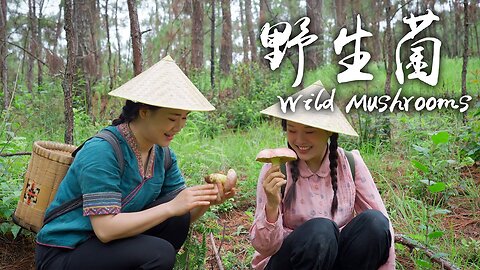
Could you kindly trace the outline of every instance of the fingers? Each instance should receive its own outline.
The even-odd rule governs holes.
[[[207,184],[203,185],[195,186],[187,188],[188,192],[194,196],[213,195],[217,195],[218,193],[218,188],[213,184]]]
[[[197,190],[203,190],[214,189],[215,185],[213,184],[202,184],[204,185],[200,185],[189,187],[188,189],[196,191]]]
[[[233,189],[229,191],[230,192],[225,193],[225,200],[229,199],[234,197],[236,193],[236,189],[235,188],[231,188]]]
[[[218,192],[217,198],[217,202],[221,202],[223,201],[225,197],[223,185],[222,183],[216,183],[216,185]]]
[[[280,166],[278,165],[272,165],[268,171],[267,171],[266,175],[270,174],[274,172],[280,172]]]
[[[272,181],[271,181],[266,185],[266,189],[270,191],[275,192],[280,189],[281,186],[285,184],[286,184],[286,180],[283,178],[277,178],[279,177],[272,179]]]
[[[198,196],[194,197],[194,201],[210,201],[208,202],[213,201],[217,199],[217,195],[205,195],[201,196]]]
[[[276,183],[273,187],[275,189],[279,189],[288,182],[284,179],[282,179]]]
[[[285,175],[283,173],[279,172],[273,172],[270,174],[268,174],[263,183],[264,187],[267,185],[269,185],[272,180],[276,178],[278,178],[285,179]]]
[[[190,210],[191,210],[196,207],[201,206],[206,206],[210,205],[210,201],[195,201],[197,202],[193,202],[191,207]]]

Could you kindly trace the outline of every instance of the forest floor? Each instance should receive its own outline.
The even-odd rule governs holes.
[[[250,226],[251,219],[247,213],[247,209],[254,205],[252,201],[248,202],[240,203],[238,207],[227,213],[221,213],[217,221],[222,228],[225,228],[225,232],[220,234],[220,239],[215,238],[216,247],[221,249],[219,255],[231,253],[236,254],[236,259],[242,261],[248,260],[248,255],[245,247],[249,246],[248,234],[248,230]],[[0,270],[17,270],[34,269],[34,251],[35,247],[33,237],[20,234],[15,240],[4,235],[0,235]],[[480,221],[471,206],[476,204],[466,202],[466,197],[458,196],[449,201],[448,205],[451,212],[443,217],[443,225],[445,230],[453,228],[455,236],[469,237],[470,239],[480,240]],[[409,253],[401,252],[397,252],[397,264],[403,266],[403,269],[415,269],[415,263]],[[206,268],[210,269],[219,269],[212,246],[210,237],[207,237],[208,248]],[[465,173],[470,173],[480,186],[480,164],[477,163],[472,167],[465,169]],[[434,269],[441,269],[438,265],[434,265]],[[222,241],[222,235],[224,235],[224,240]],[[201,237],[199,233],[196,237]],[[402,233],[398,231],[395,233]]]

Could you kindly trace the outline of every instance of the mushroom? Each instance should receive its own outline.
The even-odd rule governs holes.
[[[215,183],[219,182],[223,184],[224,188],[224,191],[227,192],[231,190],[236,185],[237,179],[238,178],[236,173],[235,170],[231,169],[227,172],[227,175],[220,173],[213,173],[205,177],[205,181],[208,183]]]
[[[278,148],[274,149],[265,149],[259,152],[256,158],[256,162],[257,161],[265,163],[272,163],[272,165],[278,165],[283,164],[287,162],[292,161],[297,159],[297,157],[296,153],[292,150],[288,148]]]

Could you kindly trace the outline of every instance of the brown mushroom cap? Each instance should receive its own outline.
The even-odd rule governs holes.
[[[296,153],[292,150],[288,148],[277,148],[275,149],[265,149],[259,152],[256,158],[256,161],[262,162],[264,163],[281,164],[298,159]]]

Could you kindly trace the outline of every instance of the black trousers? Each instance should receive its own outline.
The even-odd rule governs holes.
[[[389,228],[389,221],[380,211],[374,210],[366,210],[350,221],[340,232],[335,222],[324,218],[315,218],[308,221],[297,228],[289,235],[284,240],[281,247],[276,254],[271,257],[265,269],[270,270],[284,270],[288,269],[305,270],[331,270],[329,269],[342,270],[352,269],[359,270],[376,270],[388,260],[391,243],[391,234]]]
[[[142,234],[128,238],[115,240],[105,244],[101,242],[98,238],[94,236],[74,249],[73,250],[61,248],[43,246],[37,244],[35,257],[36,265],[36,269],[41,270],[75,269],[104,270],[114,269],[116,270],[151,269],[162,270],[173,269],[175,261],[176,253],[181,247],[185,241],[188,234],[190,222],[190,215],[188,212],[186,215],[170,218]]]

